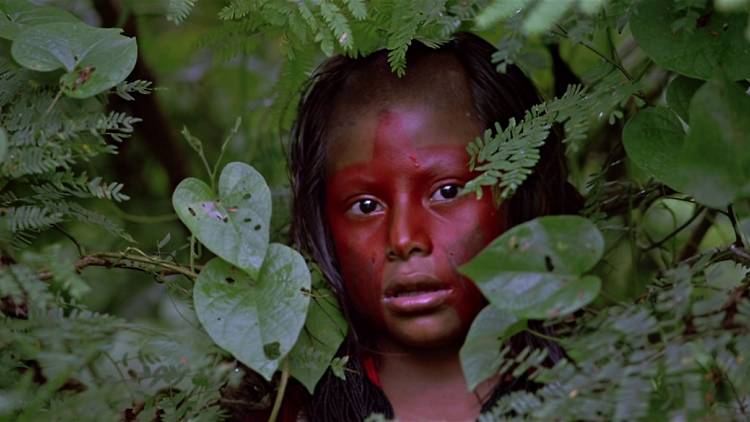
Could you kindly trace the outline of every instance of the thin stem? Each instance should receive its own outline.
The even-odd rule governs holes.
[[[288,359],[284,359],[282,366],[282,370],[280,382],[279,386],[272,411],[269,417],[269,422],[275,422],[277,418],[280,411],[288,380],[289,376],[289,366]]]
[[[558,343],[562,340],[561,339],[556,337],[545,334],[534,330],[530,328],[525,328],[525,331],[537,337],[539,337],[546,340],[551,341]]]
[[[66,237],[73,242],[77,250],[79,257],[85,255],[85,253],[84,249],[76,239],[71,235],[64,230],[59,224],[55,224],[53,227],[60,232]]]
[[[628,80],[632,82],[634,80],[632,76],[623,66],[612,59],[603,53],[599,51],[592,45],[586,41],[583,40],[577,41],[570,38],[566,30],[562,26],[558,24],[557,26],[560,31],[550,31],[556,35],[565,38],[574,42],[582,45],[613,66],[619,70]]]
[[[159,224],[167,222],[176,221],[179,217],[174,213],[165,214],[153,216],[139,215],[130,214],[124,211],[115,204],[110,202],[111,207],[116,215],[126,221],[131,222],[142,224]]]
[[[704,209],[701,207],[685,222],[676,228],[660,240],[652,244],[643,250],[645,252],[658,248],[671,239],[694,222],[699,216],[703,214]]]
[[[130,396],[132,404],[136,402],[135,396],[125,376],[116,362],[111,356],[108,352],[104,351],[103,356],[111,363],[118,373],[120,378],[128,392]]]
[[[190,239],[189,261],[189,265],[190,271],[195,272],[195,266],[194,262],[195,254],[195,235],[191,234]]]
[[[59,89],[57,93],[53,100],[48,107],[45,112],[45,116],[49,114],[60,98],[62,94],[62,89]]]
[[[211,182],[212,190],[216,193],[216,177],[219,172],[218,169],[223,159],[227,146],[229,142],[237,133],[241,124],[242,120],[239,116],[236,120],[234,126],[229,133],[222,144],[220,150],[219,155],[215,161],[211,177]]]
[[[727,215],[732,225],[733,230],[735,235],[735,240],[734,245],[740,248],[744,248],[745,247],[739,227],[737,219],[732,205],[728,205]]]

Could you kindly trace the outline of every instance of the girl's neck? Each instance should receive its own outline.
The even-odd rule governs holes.
[[[401,422],[432,420],[447,421],[472,421],[478,417],[484,399],[489,396],[497,379],[491,379],[481,385],[473,392],[469,391],[460,365],[459,354],[460,344],[434,349],[416,349],[405,347],[386,341],[381,341],[378,349],[383,352],[378,358],[378,374],[381,385],[394,410],[396,418]]]

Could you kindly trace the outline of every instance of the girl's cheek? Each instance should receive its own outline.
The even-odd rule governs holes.
[[[381,303],[382,291],[382,266],[373,255],[351,249],[339,258],[346,288],[356,310],[361,316],[365,317],[370,324],[379,327],[383,325],[383,319]]]

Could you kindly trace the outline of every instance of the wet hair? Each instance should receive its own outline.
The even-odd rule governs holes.
[[[362,58],[336,56],[324,62],[312,76],[303,94],[291,135],[288,158],[293,198],[291,234],[293,243],[316,261],[341,303],[344,315],[350,323],[350,333],[338,354],[351,356],[345,381],[328,371],[318,385],[308,408],[308,415],[312,421],[347,421],[362,420],[373,412],[393,418],[393,410],[381,389],[370,382],[362,366],[361,358],[371,345],[363,334],[366,326],[351,307],[339,268],[332,238],[325,214],[327,153],[335,107],[351,75],[367,71],[387,57],[387,51],[381,50]],[[407,53],[407,64],[437,52],[449,54],[459,62],[466,76],[474,114],[485,130],[498,122],[504,126],[509,118],[522,119],[526,110],[542,101],[531,80],[516,66],[509,65],[505,73],[497,72],[491,58],[496,49],[488,42],[471,33],[459,33],[435,50],[414,40]],[[532,174],[505,205],[508,228],[542,215],[576,213],[580,207],[580,196],[568,182],[563,147],[557,130],[553,130],[541,149],[541,157]],[[520,351],[525,346],[548,347],[551,361],[558,360],[562,351],[555,345],[524,333],[511,338],[511,347]],[[500,382],[485,403],[486,408],[509,391],[533,388],[526,380],[519,378],[510,382]]]

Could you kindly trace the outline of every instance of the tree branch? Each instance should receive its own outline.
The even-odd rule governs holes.
[[[76,272],[80,273],[84,269],[88,267],[122,268],[136,270],[151,273],[157,273],[162,276],[175,275],[183,275],[191,279],[197,278],[197,274],[200,270],[200,266],[196,266],[196,271],[192,271],[188,268],[175,263],[151,256],[122,253],[102,252],[87,255],[75,261],[74,265]],[[39,280],[47,281],[53,278],[54,274],[50,271],[42,271],[37,276]]]

